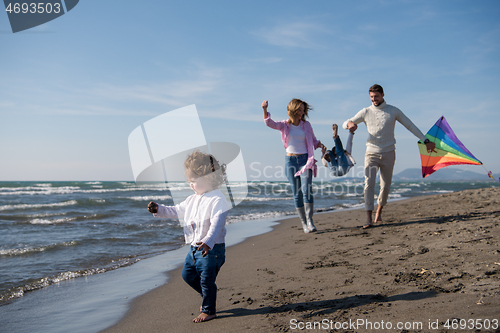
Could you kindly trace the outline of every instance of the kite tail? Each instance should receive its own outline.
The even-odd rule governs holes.
[[[494,177],[492,172],[487,170],[484,166],[483,166],[487,172],[489,177],[492,179],[496,180],[500,182],[500,178],[496,179]]]

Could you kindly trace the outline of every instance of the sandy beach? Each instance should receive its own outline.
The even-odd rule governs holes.
[[[190,321],[198,315],[201,299],[182,279],[180,269],[169,272],[171,278],[168,283],[134,300],[130,309],[118,323],[103,332],[239,332],[244,331],[267,332],[320,331],[330,332],[428,332],[475,331],[500,332],[500,187],[496,187],[408,199],[389,203],[384,210],[383,222],[372,228],[364,230],[360,228],[365,222],[365,211],[361,209],[320,214],[315,215],[317,233],[303,234],[298,218],[282,220],[272,232],[249,238],[243,242],[227,249],[227,259],[217,279],[218,291],[218,319],[196,325]]]

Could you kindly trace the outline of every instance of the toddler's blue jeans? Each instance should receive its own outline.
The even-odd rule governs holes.
[[[198,250],[198,246],[191,246],[186,258],[182,273],[182,276],[185,281],[189,285],[202,296],[202,312],[211,315],[216,313],[216,305],[217,287],[215,281],[218,273],[225,260],[225,243],[215,244],[205,257],[202,256],[202,250]]]

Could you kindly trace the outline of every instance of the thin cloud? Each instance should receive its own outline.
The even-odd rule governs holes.
[[[271,64],[280,62],[284,59],[283,58],[277,57],[267,57],[265,58],[261,58],[253,59],[249,60],[250,62],[257,63]]]
[[[316,47],[322,45],[314,41],[318,35],[328,33],[328,31],[320,25],[312,23],[302,22],[294,22],[290,23],[285,23],[276,25],[269,29],[260,29],[252,34],[267,43],[273,45],[287,47],[296,47],[301,48]]]
[[[40,86],[26,87],[22,92],[30,91],[29,99],[23,98],[10,93],[10,99],[2,102],[0,106],[0,112],[21,112],[29,114],[84,115],[93,116],[97,115],[128,116],[150,114],[156,114],[166,106],[171,109],[193,104],[193,100],[198,100],[208,98],[220,90],[223,83],[224,71],[219,69],[197,67],[190,73],[184,74],[185,78],[179,78],[166,81],[133,85],[102,83],[92,87],[82,84],[78,86]]]

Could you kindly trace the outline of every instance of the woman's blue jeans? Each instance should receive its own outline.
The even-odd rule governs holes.
[[[198,246],[191,246],[189,252],[186,257],[182,273],[182,276],[185,281],[189,285],[202,296],[202,312],[211,315],[216,314],[216,305],[217,287],[215,282],[218,273],[225,260],[225,243],[220,244],[215,244],[205,257],[202,256],[202,250],[198,250]]]
[[[295,176],[295,173],[301,169],[307,162],[308,154],[302,154],[300,155],[290,156],[286,156],[285,170],[288,181],[289,180],[292,190],[294,198],[295,207],[299,208],[304,206],[304,202],[307,203],[313,203],[312,187],[312,183],[313,173],[312,169],[308,169],[300,176]],[[301,177],[304,180],[302,185]]]

